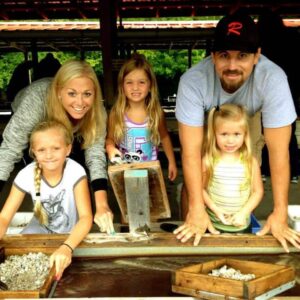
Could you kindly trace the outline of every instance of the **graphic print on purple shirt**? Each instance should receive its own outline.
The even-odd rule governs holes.
[[[151,143],[150,138],[150,134],[149,130],[147,126],[147,121],[143,123],[138,124],[133,122],[125,115],[125,123],[126,129],[124,139],[118,147],[124,156],[127,153],[137,153],[137,156],[141,156],[141,161],[150,161],[157,160],[157,152],[158,150],[156,146]]]

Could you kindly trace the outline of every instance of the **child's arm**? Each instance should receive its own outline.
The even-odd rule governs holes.
[[[25,193],[19,189],[13,184],[9,195],[6,201],[0,214],[0,239],[4,236],[11,221],[13,217],[21,205],[25,195]]]
[[[208,182],[206,168],[204,164],[203,162],[202,166],[202,184],[203,188],[202,192],[203,198],[205,204],[216,216],[223,224],[228,225],[229,223],[227,219],[226,212],[225,212],[212,201],[208,194],[206,188],[207,190]],[[204,159],[202,159],[202,163],[203,161],[204,163]]]
[[[64,270],[70,265],[73,251],[89,232],[91,228],[93,219],[91,207],[91,203],[87,180],[87,178],[83,178],[75,187],[74,192],[77,210],[79,219],[68,237],[62,245],[51,255],[50,259],[50,263],[51,267],[55,262],[56,272],[56,278],[59,280],[61,277]]]
[[[168,177],[172,182],[177,176],[177,169],[176,164],[175,157],[171,140],[168,132],[165,118],[163,112],[162,116],[161,121],[159,125],[159,132],[162,145],[164,151],[168,160]]]
[[[106,141],[106,150],[108,157],[110,161],[115,157],[118,156],[122,157],[122,153],[116,148],[115,143],[113,136],[114,136],[113,131],[113,115],[112,111],[109,115],[108,121],[108,125]]]
[[[246,224],[246,219],[250,216],[251,212],[255,209],[262,199],[263,198],[264,190],[261,175],[260,167],[256,159],[257,158],[253,158],[252,169],[252,179],[251,192],[250,196],[248,200],[241,210],[233,216],[231,221],[234,226],[242,226]]]
[[[231,224],[228,220],[228,216],[225,211],[224,211],[219,207],[212,201],[211,200],[206,190],[203,190],[203,197],[205,205],[211,210],[222,223],[226,225],[230,225]]]

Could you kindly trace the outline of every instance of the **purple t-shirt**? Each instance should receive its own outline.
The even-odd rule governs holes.
[[[142,123],[136,123],[131,120],[125,114],[124,119],[126,129],[123,141],[118,145],[118,149],[121,151],[125,159],[132,162],[141,161],[150,161],[157,160],[158,149],[150,140],[150,131],[147,125],[148,123],[148,118]]]

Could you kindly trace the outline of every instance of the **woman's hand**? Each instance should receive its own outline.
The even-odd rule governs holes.
[[[113,214],[107,205],[102,207],[99,207],[96,212],[94,217],[94,221],[98,226],[101,232],[105,232],[108,234],[114,234],[115,232],[113,224]]]
[[[72,250],[67,246],[63,244],[51,255],[50,260],[50,267],[52,267],[55,263],[56,276],[56,280],[60,280],[65,269],[70,265],[72,258]]]

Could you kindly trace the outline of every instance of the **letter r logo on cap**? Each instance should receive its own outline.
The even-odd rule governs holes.
[[[228,24],[228,28],[227,35],[233,34],[238,35],[242,34],[241,33],[240,30],[241,30],[243,26],[242,23],[238,22],[232,22]]]

